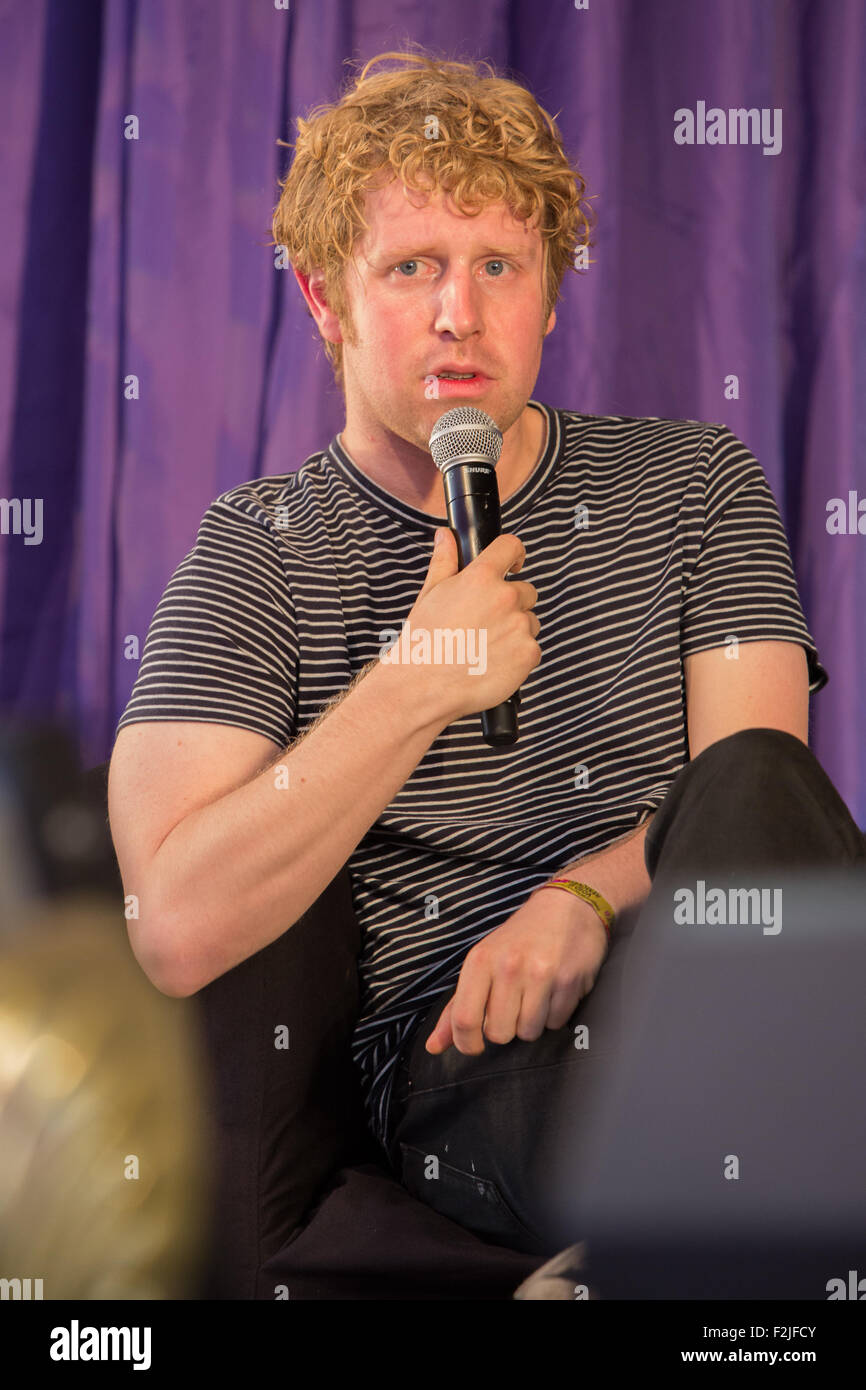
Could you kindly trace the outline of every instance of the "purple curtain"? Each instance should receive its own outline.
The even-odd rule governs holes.
[[[156,603],[213,497],[248,478],[294,470],[343,425],[342,402],[290,271],[275,269],[269,222],[290,153],[275,141],[294,138],[294,117],[338,95],[347,58],[368,58],[409,38],[457,57],[486,57],[526,83],[557,120],[596,200],[597,241],[589,274],[568,277],[534,396],[579,412],[699,418],[729,425],[762,463],[786,525],[805,614],[831,680],[813,702],[811,744],[860,825],[866,828],[866,743],[864,739],[866,536],[855,529],[859,501],[866,532],[866,119],[866,9],[861,0],[613,0],[493,0],[471,7],[462,0],[292,0],[287,10],[265,0],[31,0],[2,6],[0,141],[3,155],[0,332],[5,530],[0,539],[0,700],[4,716],[62,718],[76,733],[85,767],[107,760]],[[677,143],[675,111],[750,108],[782,113],[781,143],[722,144]],[[828,531],[828,505],[838,497],[855,519],[853,534]]]

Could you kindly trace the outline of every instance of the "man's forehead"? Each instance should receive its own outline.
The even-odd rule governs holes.
[[[428,194],[409,188],[393,179],[388,185],[366,190],[364,212],[369,225],[356,242],[356,253],[363,258],[388,250],[417,249],[418,237],[431,244],[441,237],[469,246],[472,242],[488,243],[492,237],[503,244],[500,249],[512,246],[525,254],[541,241],[536,218],[527,222],[516,219],[504,201],[493,202],[482,207],[477,216],[461,212],[449,194],[437,188]]]

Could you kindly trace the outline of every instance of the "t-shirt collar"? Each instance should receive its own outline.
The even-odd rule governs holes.
[[[436,516],[415,508],[392,495],[364,473],[335,436],[328,447],[327,454],[330,460],[352,486],[369,501],[405,523],[416,525],[432,532],[437,526],[447,525],[443,502],[443,515]],[[502,529],[510,531],[525,509],[533,503],[546,485],[553,471],[561,450],[562,436],[559,418],[555,410],[540,401],[530,400],[529,404],[539,409],[546,418],[546,439],[540,456],[533,470],[517,491],[501,504]]]

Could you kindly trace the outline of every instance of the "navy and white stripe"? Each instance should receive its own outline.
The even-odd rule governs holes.
[[[761,467],[728,427],[696,421],[592,416],[533,403],[547,418],[547,445],[532,475],[502,506],[502,529],[520,535],[528,555],[520,575],[536,586],[542,660],[521,688],[520,739],[512,749],[492,750],[482,741],[478,714],[458,720],[443,732],[349,859],[354,902],[362,930],[361,1009],[352,1044],[375,1134],[385,1139],[393,1064],[407,1032],[440,992],[455,985],[468,948],[509,916],[534,886],[582,854],[601,849],[646,820],[688,758],[683,657],[727,642],[775,639],[801,643],[807,650],[811,692],[828,680],[804,620],[780,515]],[[177,568],[152,619],[136,684],[118,727],[141,720],[195,720],[236,725],[288,745],[380,650],[385,629],[399,630],[425,581],[435,526],[444,522],[396,499],[363,474],[335,439],[327,451],[310,456],[297,472],[245,483],[216,499],[205,513],[195,546]]]

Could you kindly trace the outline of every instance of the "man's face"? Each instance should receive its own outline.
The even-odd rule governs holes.
[[[353,260],[347,263],[345,285],[353,322],[342,338],[348,429],[372,443],[386,430],[425,451],[431,430],[442,411],[458,404],[473,404],[489,413],[504,434],[522,414],[538,377],[544,337],[555,325],[554,311],[544,323],[544,253],[540,231],[516,220],[502,203],[490,205],[475,217],[463,215],[438,191],[428,199],[393,182],[366,195],[365,214],[370,225],[356,245]],[[447,367],[477,371],[475,382],[444,382],[435,375]]]

